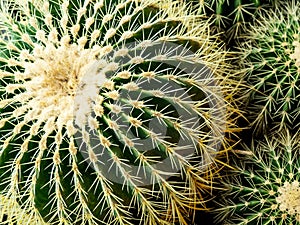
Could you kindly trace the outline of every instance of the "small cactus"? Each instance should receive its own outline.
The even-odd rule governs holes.
[[[157,1],[115,0],[50,0],[38,1],[32,0],[20,1],[16,0],[13,5],[21,15],[16,19],[2,6],[0,29],[5,31],[0,41],[0,192],[6,198],[19,203],[20,207],[19,213],[0,211],[1,215],[8,215],[8,221],[20,221],[24,214],[37,224],[176,224],[187,224],[194,211],[204,204],[203,192],[210,188],[215,156],[221,145],[226,150],[227,143],[222,132],[230,130],[232,124],[228,117],[234,112],[228,102],[236,84],[230,77],[231,68],[226,65],[225,53],[207,31],[208,25],[195,20],[185,9],[174,9],[171,3],[161,11]],[[189,68],[197,68],[196,72],[192,70],[184,74]]]
[[[228,41],[237,38],[241,33],[245,31],[248,23],[253,21],[256,15],[263,9],[267,9],[277,4],[278,0],[186,0],[191,3],[194,7],[198,15],[212,16],[214,25],[213,27],[217,29],[218,32],[225,32],[225,35]]]
[[[241,44],[241,50],[244,55],[240,62],[241,66],[246,66],[247,72],[246,78],[251,89],[251,95],[249,103],[249,119],[252,123],[256,133],[260,133],[267,130],[279,130],[284,127],[288,127],[296,131],[299,127],[300,121],[300,100],[300,90],[299,92],[300,81],[299,77],[300,71],[300,26],[299,19],[300,13],[299,2],[291,1],[257,19],[256,24],[248,30],[245,42]]]
[[[265,136],[263,140],[257,141],[253,140],[251,148],[247,148],[245,152],[247,156],[243,160],[239,159],[234,163],[236,169],[230,177],[226,179],[225,186],[228,191],[222,194],[221,200],[216,200],[219,205],[215,210],[217,214],[216,219],[227,225],[264,225],[268,224],[279,225],[300,225],[300,159],[299,155],[300,151],[300,141],[299,134],[292,136],[288,130],[284,130],[279,133],[273,134],[270,136]]]

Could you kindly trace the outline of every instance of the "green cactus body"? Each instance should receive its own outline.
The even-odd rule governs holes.
[[[208,24],[198,24],[182,10],[174,10],[171,5],[164,11],[159,10],[157,1],[81,0],[34,1],[16,1],[15,6],[22,16],[16,21],[2,8],[0,27],[5,33],[0,40],[1,55],[0,60],[0,188],[2,196],[20,204],[19,214],[10,208],[16,205],[2,200],[1,216],[7,215],[7,221],[36,224],[164,224],[187,224],[190,216],[203,202],[202,193],[209,188],[215,154],[218,149],[215,143],[220,142],[223,147],[227,145],[223,138],[223,132],[230,130],[231,124],[227,116],[232,110],[230,105],[221,97],[235,89],[230,77],[222,75],[232,70],[226,66],[223,51],[207,33]],[[180,51],[165,52],[161,44],[182,44],[192,51],[197,50],[193,57]],[[183,62],[191,67],[197,64],[205,65],[198,75],[187,74],[179,67]],[[211,107],[210,99],[217,99],[214,103],[225,102],[215,107]],[[185,114],[192,115],[187,119],[182,118]],[[163,130],[154,130],[155,126]]]
[[[225,185],[228,192],[222,194],[222,200],[216,201],[219,205],[216,210],[217,214],[216,219],[224,224],[251,225],[279,224],[284,225],[300,225],[300,165],[299,154],[300,150],[299,141],[299,134],[291,136],[288,130],[284,130],[277,134],[267,137],[260,141],[253,140],[251,148],[245,150],[248,155],[238,159],[234,164],[237,169],[233,173],[226,181]]]
[[[265,9],[269,8],[277,2],[276,0],[191,0],[192,4],[195,4],[195,8],[198,14],[201,15],[212,16],[214,21],[214,26],[218,32],[225,32],[226,38],[228,40],[239,37],[240,33],[245,31],[247,23],[252,22],[258,12],[265,8]]]
[[[241,66],[246,66],[248,83],[251,88],[251,98],[249,104],[249,118],[253,124],[254,129],[259,133],[267,129],[275,130],[282,129],[285,125],[296,131],[299,127],[300,121],[299,112],[300,104],[299,99],[300,95],[299,88],[300,84],[299,73],[300,72],[299,65],[300,54],[299,33],[300,29],[299,18],[300,15],[299,4],[292,1],[272,12],[271,10],[267,16],[262,16],[252,28],[248,32],[246,41],[241,46],[244,56],[241,61]]]

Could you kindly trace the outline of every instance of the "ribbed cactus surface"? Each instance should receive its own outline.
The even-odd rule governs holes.
[[[247,41],[240,46],[244,56],[240,63],[242,67],[246,65],[248,85],[252,88],[249,109],[249,118],[257,132],[265,131],[270,129],[277,130],[287,126],[295,131],[299,128],[300,119],[299,114],[300,103],[299,100],[300,94],[299,89],[300,81],[299,77],[300,67],[300,28],[299,19],[300,13],[299,2],[291,1],[273,11],[268,12],[268,14],[257,19],[256,23],[247,33]]]
[[[284,130],[279,133],[264,137],[262,141],[257,141],[253,140],[253,145],[245,150],[249,155],[245,157],[237,158],[234,164],[236,168],[232,175],[226,178],[225,186],[229,192],[223,193],[221,198],[217,199],[219,204],[216,209],[218,213],[217,219],[221,224],[240,225],[264,225],[269,224],[280,225],[300,225],[300,162],[299,157],[300,149],[299,134],[295,135],[291,135],[288,130]]]
[[[2,6],[0,28],[5,31],[0,40],[0,188],[2,196],[18,202],[21,207],[17,215],[8,209],[15,204],[3,203],[1,217],[5,215],[8,222],[21,221],[25,214],[37,224],[105,224],[188,224],[193,211],[203,203],[202,192],[210,187],[211,166],[216,153],[221,145],[225,146],[223,132],[231,127],[227,118],[231,108],[222,96],[234,86],[229,76],[230,68],[225,66],[224,52],[209,36],[205,24],[197,24],[184,10],[174,10],[171,5],[164,10],[159,10],[159,3],[154,1],[116,0],[53,0],[33,1],[15,1],[14,6],[21,14],[17,21]]]
[[[186,0],[194,5],[195,9],[199,15],[212,16],[214,23],[214,27],[219,31],[225,32],[227,40],[230,40],[234,38],[238,38],[242,31],[244,32],[248,24],[253,21],[258,13],[264,10],[268,10],[273,6],[278,4],[281,0]]]

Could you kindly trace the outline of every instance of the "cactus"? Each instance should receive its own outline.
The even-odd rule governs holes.
[[[193,5],[197,14],[212,17],[213,21],[213,29],[219,32],[225,32],[225,37],[229,42],[233,39],[238,38],[240,34],[244,32],[246,28],[248,23],[252,22],[256,15],[261,11],[269,8],[279,3],[279,1],[275,0],[186,0]]]
[[[249,225],[263,225],[267,224],[300,225],[300,162],[299,158],[300,148],[300,142],[299,134],[295,135],[291,135],[289,130],[283,130],[279,133],[274,133],[270,136],[265,136],[263,140],[257,141],[253,140],[251,147],[246,149],[242,163],[240,158],[234,164],[236,169],[230,177],[226,179],[225,185],[227,192],[222,194],[222,200],[216,200],[219,205],[214,211],[217,213],[216,220],[224,222],[220,224]]]
[[[194,212],[204,204],[206,190],[210,190],[216,154],[220,146],[226,150],[227,142],[222,133],[231,129],[233,122],[229,118],[234,111],[229,103],[231,94],[236,88],[235,82],[230,78],[231,70],[226,63],[226,53],[208,32],[208,24],[196,20],[188,15],[186,8],[179,10],[170,5],[161,10],[157,1],[113,0],[66,0],[22,1],[14,0],[13,7],[22,15],[16,19],[2,6],[0,28],[5,31],[0,40],[0,189],[2,196],[20,204],[19,210],[8,211],[7,201],[2,201],[1,216],[6,215],[8,221],[22,221],[23,215],[37,224],[188,224]],[[188,68],[196,68],[200,71],[184,73]]]
[[[266,130],[280,130],[284,127],[288,127],[296,131],[300,123],[299,110],[300,104],[299,100],[300,94],[299,88],[300,82],[299,76],[300,68],[300,54],[300,41],[299,36],[300,26],[298,18],[300,17],[299,3],[291,0],[281,7],[269,12],[268,15],[262,16],[258,18],[256,24],[248,30],[245,42],[241,44],[241,49],[243,56],[240,62],[241,66],[246,66],[247,73],[246,78],[251,89],[251,95],[248,108],[249,113],[249,118],[256,133],[260,133]]]

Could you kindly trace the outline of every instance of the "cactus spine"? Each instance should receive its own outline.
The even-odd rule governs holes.
[[[69,0],[17,1],[13,4],[20,12],[20,21],[14,20],[9,13],[2,10],[0,28],[6,30],[0,42],[1,55],[0,60],[0,128],[0,189],[3,196],[19,203],[21,207],[20,213],[13,215],[4,210],[1,214],[8,214],[8,221],[19,221],[24,213],[37,224],[176,224],[186,224],[191,214],[204,202],[201,194],[209,187],[217,146],[211,143],[219,142],[226,147],[222,133],[233,125],[227,119],[232,107],[221,97],[232,90],[234,85],[229,76],[223,77],[231,69],[225,65],[224,53],[207,32],[207,24],[200,24],[186,14],[185,9],[175,11],[170,4],[167,11],[160,11],[156,1],[114,0],[79,1]],[[197,51],[193,57],[180,50],[163,52],[168,43],[177,43]],[[179,68],[184,62],[190,65],[198,64],[205,65],[199,74],[186,75]],[[210,108],[212,98],[225,104]],[[186,120],[179,113],[181,109],[191,116]],[[149,48],[154,50],[148,56],[143,53],[149,53]],[[222,94],[218,93],[220,84]],[[163,130],[154,130],[155,126]]]

